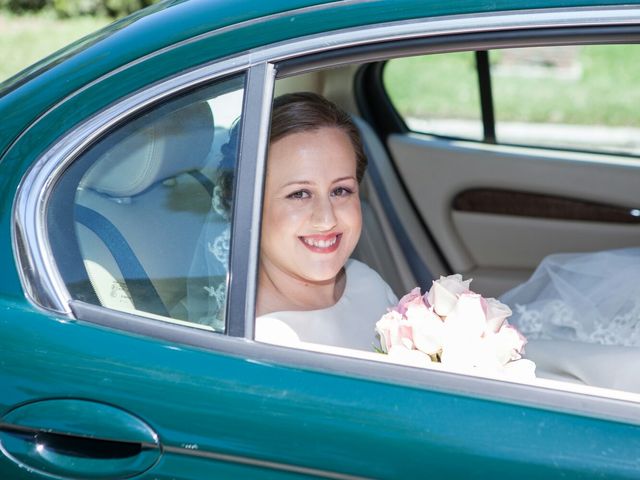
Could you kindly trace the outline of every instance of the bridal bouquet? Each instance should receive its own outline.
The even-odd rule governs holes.
[[[454,370],[473,371],[483,374],[514,377],[524,379],[535,378],[535,362],[521,358],[526,340],[520,332],[508,323],[507,318],[512,313],[509,307],[493,298],[485,298],[469,289],[471,280],[463,281],[462,276],[457,274],[435,280],[429,292],[423,295],[418,287],[406,295],[376,323],[376,331],[379,335],[382,351],[400,363],[421,366],[435,361]]]

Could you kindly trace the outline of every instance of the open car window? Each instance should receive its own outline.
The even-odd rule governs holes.
[[[384,99],[359,97],[359,108],[351,111],[359,126],[369,158],[369,169],[361,188],[364,227],[354,256],[376,270],[400,297],[419,285],[424,295],[438,277],[457,273],[472,281],[471,289],[486,299],[499,298],[512,308],[505,325],[517,327],[529,340],[510,360],[528,359],[536,363],[537,378],[503,376],[490,371],[443,364],[438,360],[423,368],[519,381],[556,389],[636,400],[640,389],[632,371],[614,367],[635,362],[638,348],[623,331],[635,331],[634,306],[619,295],[616,300],[627,306],[601,321],[577,308],[579,294],[564,303],[566,291],[558,288],[547,304],[533,303],[533,299],[503,295],[531,279],[555,287],[552,266],[558,253],[575,253],[578,262],[635,246],[638,231],[634,221],[635,189],[630,178],[640,174],[605,155],[599,158],[579,151],[593,149],[569,144],[565,135],[560,143],[517,142],[504,133],[505,119],[524,118],[529,106],[544,110],[543,101],[529,98],[514,79],[509,89],[501,83],[523,75],[530,84],[542,81],[536,69],[501,71],[491,62],[495,93],[491,108],[496,116],[493,132],[498,132],[498,141],[558,147],[544,154],[525,149],[503,149],[455,141],[461,139],[485,140],[487,115],[482,111],[484,93],[476,69],[476,52],[456,52],[387,60],[381,83],[411,130],[420,130],[416,125],[430,125],[425,137],[394,132],[381,140],[372,103],[384,104]],[[572,81],[595,85],[593,69],[585,59],[585,72],[557,76],[544,120],[551,124],[571,115],[606,133],[624,127],[603,119],[599,124],[583,110],[581,89],[572,97]],[[382,355],[384,337],[366,348],[356,350],[289,337],[281,344],[314,351],[411,366],[421,363],[414,358]],[[316,72],[316,83],[307,76],[289,77],[276,83],[276,95],[309,89],[330,94],[350,71],[367,70],[366,66]],[[561,48],[557,54],[585,52],[626,48],[621,45],[591,46]],[[520,107],[507,117],[503,100],[494,98],[502,92],[513,95]],[[491,51],[488,59],[514,52],[526,57],[540,51],[525,48]],[[406,348],[416,354],[418,343],[412,334],[404,336]],[[597,289],[592,271],[581,272],[591,289]],[[536,134],[535,121],[527,120],[521,131]],[[612,196],[610,188],[592,188],[593,183],[621,186]],[[615,110],[616,101],[614,95],[599,100]],[[614,70],[601,76],[614,83],[617,77]],[[636,253],[622,251],[621,256],[635,262]],[[370,321],[372,333],[385,310]],[[611,142],[597,147],[608,152],[615,150]],[[401,325],[392,343],[402,343]],[[620,327],[616,337],[603,331]],[[416,327],[405,315],[407,330]],[[629,298],[635,298],[632,290],[624,289]],[[575,178],[591,179],[578,185]],[[597,260],[592,268],[602,273]],[[577,150],[564,156],[567,148]],[[634,125],[631,117],[624,124]]]

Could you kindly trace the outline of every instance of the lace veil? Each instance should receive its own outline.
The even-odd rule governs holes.
[[[233,183],[238,147],[237,143],[240,123],[236,122],[229,130],[227,140],[219,149],[221,157],[215,168],[211,209],[206,218],[192,263],[187,288],[187,305],[190,321],[211,326],[216,330],[223,331],[225,324],[224,319],[228,284],[230,233],[232,206]]]
[[[612,345],[640,346],[640,252],[639,248],[629,248],[589,253],[553,254],[545,258],[528,281],[505,293],[499,300],[511,306],[513,314],[509,321],[515,325],[530,339],[556,339]]]

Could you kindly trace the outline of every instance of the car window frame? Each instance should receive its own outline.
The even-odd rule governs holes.
[[[507,12],[414,20],[339,31],[280,43],[216,62],[177,76],[134,94],[86,121],[71,131],[45,153],[34,165],[26,176],[14,204],[14,247],[25,292],[37,307],[59,317],[90,322],[163,341],[180,343],[257,361],[313,370],[478,398],[640,425],[640,402],[629,401],[629,396],[592,396],[567,389],[560,390],[432,370],[426,370],[328,354],[263,344],[253,340],[259,232],[269,117],[275,79],[329,67],[383,58],[393,51],[407,54],[413,49],[424,51],[425,43],[434,42],[444,49],[459,35],[483,35],[490,37],[508,30],[520,35],[534,29],[549,28],[551,22],[564,29],[573,22],[586,22],[605,29],[631,22],[640,26],[640,8],[614,7],[535,11],[515,14]],[[174,94],[240,71],[248,71],[236,191],[237,198],[246,197],[234,205],[234,213],[241,216],[235,220],[231,250],[231,278],[228,307],[228,335],[213,335],[209,332],[158,321],[73,300],[67,294],[52,260],[46,258],[50,250],[43,225],[44,211],[52,182],[88,143],[90,139],[104,131],[118,119]],[[249,108],[250,100],[257,103],[260,108]]]

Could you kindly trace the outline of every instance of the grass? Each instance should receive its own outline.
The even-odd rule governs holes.
[[[74,41],[98,29],[111,22],[109,18],[84,17],[62,20],[58,19],[51,13],[14,16],[0,11],[0,83],[32,64]]]
[[[490,53],[495,114],[498,121],[511,121],[640,127],[640,90],[637,86],[640,75],[640,45],[601,45],[577,47],[573,74],[560,75],[544,63],[527,69],[500,68],[504,52],[494,51]],[[384,82],[396,107],[406,116],[429,118],[480,119],[480,113],[477,80],[473,52],[451,53],[392,60],[385,69]]]

